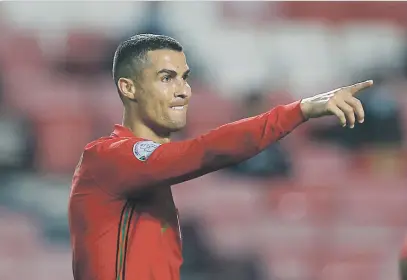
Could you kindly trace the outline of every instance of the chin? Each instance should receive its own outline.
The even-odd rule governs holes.
[[[164,126],[168,131],[172,132],[176,132],[182,130],[186,125],[186,118],[180,117],[176,117],[174,118],[170,118],[165,122]]]
[[[172,123],[171,126],[168,127],[168,129],[172,132],[177,132],[183,129],[184,127],[185,129],[186,123],[187,122],[184,122],[180,123]]]

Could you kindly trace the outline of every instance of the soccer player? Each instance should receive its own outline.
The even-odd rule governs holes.
[[[243,161],[254,156],[274,142],[282,138],[306,120],[327,115],[335,115],[343,126],[353,127],[356,122],[363,122],[364,112],[361,104],[354,94],[372,85],[372,81],[368,81],[321,94],[289,104],[278,106],[260,115],[224,125],[194,139],[175,142],[170,141],[171,133],[182,129],[186,123],[186,115],[191,94],[188,78],[190,72],[182,46],[175,39],[161,35],[143,34],[134,36],[123,42],[118,47],[113,60],[113,78],[124,107],[123,125],[116,125],[110,136],[101,138],[86,145],[74,174],[69,204],[69,219],[73,257],[73,272],[75,280],[179,280],[182,261],[182,239],[180,230],[178,212],[172,197],[171,186]]]

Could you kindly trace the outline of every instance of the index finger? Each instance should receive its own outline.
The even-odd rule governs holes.
[[[360,91],[367,88],[371,87],[373,84],[373,80],[369,80],[367,81],[366,81],[349,86],[349,89],[352,95],[354,95]]]

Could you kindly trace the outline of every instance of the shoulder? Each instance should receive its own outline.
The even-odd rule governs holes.
[[[103,137],[87,144],[85,148],[84,154],[88,154],[94,157],[101,158],[108,156],[112,156],[119,155],[120,157],[128,155],[134,156],[141,161],[145,161],[151,154],[151,153],[161,145],[150,140],[143,139],[135,137]]]
[[[141,161],[146,161],[149,157],[160,145],[160,144],[150,140],[140,140],[133,144],[132,151],[135,157]]]
[[[102,137],[91,142],[90,142],[85,146],[84,151],[85,152],[89,152],[96,153],[105,147],[122,140],[122,138],[109,136],[110,137]]]
[[[125,146],[129,146],[133,145],[139,141],[141,141],[140,140],[136,138],[120,137],[115,137],[112,136],[108,137],[102,137],[87,144],[84,149],[84,154],[89,154],[95,156],[101,156],[108,152],[112,150],[117,150],[117,148],[125,148]]]

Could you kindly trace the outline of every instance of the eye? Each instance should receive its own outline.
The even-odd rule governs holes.
[[[166,83],[171,81],[171,77],[168,75],[166,75],[162,77],[161,80],[161,81]]]

